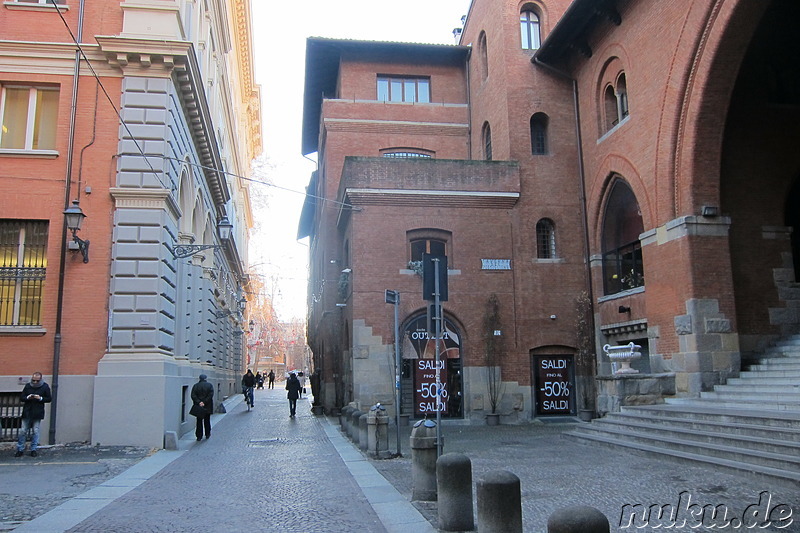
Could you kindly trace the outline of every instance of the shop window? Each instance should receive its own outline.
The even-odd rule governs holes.
[[[55,140],[56,134],[59,90],[50,88],[9,85],[3,85],[0,94],[0,122],[2,126],[0,130],[0,149],[13,150],[55,150],[56,146]]]
[[[603,223],[602,245],[604,294],[612,294],[644,286],[645,281],[642,256],[642,251],[639,235],[644,231],[640,209],[634,193],[624,180],[618,177],[613,185],[606,205]]]
[[[41,326],[43,288],[47,264],[46,249],[48,233],[48,222],[42,221],[0,220],[0,326]]]

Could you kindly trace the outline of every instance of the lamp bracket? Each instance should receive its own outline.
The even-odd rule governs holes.
[[[177,245],[170,250],[172,253],[174,258],[178,259],[192,256],[204,250],[222,248],[222,245],[208,244],[203,245]]]

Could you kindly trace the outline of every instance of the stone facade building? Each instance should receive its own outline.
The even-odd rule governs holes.
[[[795,281],[800,259],[795,228],[800,217],[797,145],[800,104],[798,45],[790,33],[800,20],[796,1],[711,0],[696,2],[647,2],[640,0],[473,0],[457,46],[309,38],[307,42],[303,154],[318,153],[318,168],[310,180],[299,236],[310,236],[309,344],[323,377],[323,404],[332,412],[353,401],[363,410],[378,401],[394,408],[395,374],[393,308],[384,301],[385,289],[400,291],[403,413],[421,417],[425,377],[414,365],[431,356],[419,264],[422,251],[447,256],[449,296],[444,305],[444,363],[448,416],[479,419],[491,409],[490,376],[500,376],[499,411],[507,423],[550,414],[573,414],[582,403],[574,392],[588,391],[587,400],[594,408],[593,375],[608,376],[613,368],[601,347],[637,343],[645,356],[633,365],[644,373],[671,377],[677,395],[694,397],[740,372],[742,362],[782,336],[799,331],[800,297]],[[502,329],[486,331],[487,300],[496,294]],[[494,334],[503,340],[501,359],[486,359],[486,340]],[[566,403],[548,404],[548,395]]]
[[[56,394],[42,429],[52,442],[87,442],[114,445],[162,446],[165,431],[185,432],[194,426],[188,390],[202,372],[217,389],[217,402],[236,391],[246,356],[243,336],[248,230],[252,223],[247,182],[239,177],[249,173],[250,160],[261,151],[259,90],[253,79],[250,7],[249,0],[142,0],[138,1],[18,0],[0,5],[0,157],[2,161],[0,206],[3,256],[0,337],[0,385],[3,438],[8,438],[19,418],[14,400],[32,372],[41,371]],[[86,217],[78,232],[68,232],[63,211],[78,207]]]

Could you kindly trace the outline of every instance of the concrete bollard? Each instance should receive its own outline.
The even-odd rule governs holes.
[[[470,531],[474,529],[472,490],[472,478],[471,461],[467,456],[459,453],[451,453],[440,456],[436,463],[437,490],[438,496],[438,526],[441,531]]]
[[[589,506],[571,506],[559,509],[552,513],[548,519],[547,526],[547,533],[610,533],[610,528],[609,521],[603,513],[597,509]]]
[[[348,428],[350,420],[350,416],[352,412],[353,408],[350,406],[345,406],[340,412],[339,417],[339,421],[342,431],[346,434],[348,434]]]
[[[363,451],[366,451],[368,446],[368,413],[361,412],[361,416],[358,420],[358,436],[357,440],[359,448]]]
[[[351,414],[350,420],[350,424],[348,430],[348,434],[352,442],[358,445],[358,423],[361,416],[363,416],[363,412],[357,409],[355,409]]]
[[[178,450],[178,439],[176,431],[166,431],[164,437],[164,450]]]
[[[385,407],[378,403],[371,408],[367,416],[367,448],[368,454],[372,457],[382,459],[390,457],[390,453],[388,447],[388,417]]]
[[[519,478],[513,473],[503,470],[488,472],[476,485],[477,499],[478,533],[522,533],[521,490]]]
[[[437,457],[436,434],[436,422],[429,420],[421,420],[415,424],[410,437],[410,445],[412,452],[412,501],[433,501],[437,500],[436,463]]]

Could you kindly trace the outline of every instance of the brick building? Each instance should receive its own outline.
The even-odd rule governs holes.
[[[194,425],[187,391],[203,372],[217,388],[218,401],[236,390],[246,355],[242,336],[247,232],[252,224],[247,183],[236,176],[248,174],[250,161],[260,150],[260,91],[253,81],[249,1],[223,0],[199,3],[194,0],[147,0],[132,2],[69,0],[18,0],[0,5],[0,159],[0,230],[2,234],[2,295],[0,302],[0,380],[2,439],[12,438],[19,422],[18,393],[33,371],[41,371],[55,392],[42,429],[44,442],[88,442],[105,444],[163,446],[164,431],[186,432]],[[68,231],[64,212],[77,206],[86,217],[78,232]],[[230,227],[230,236],[217,232]]]
[[[416,417],[426,413],[419,395],[426,377],[414,368],[431,355],[418,262],[423,251],[447,256],[449,298],[444,304],[447,416],[479,419],[491,409],[490,376],[500,374],[499,411],[507,423],[550,414],[573,414],[582,404],[576,392],[588,391],[594,405],[593,375],[608,376],[613,368],[602,346],[638,343],[644,356],[633,365],[643,373],[671,376],[677,395],[692,397],[740,373],[741,362],[800,327],[796,275],[800,261],[793,227],[798,222],[798,115],[800,108],[798,45],[789,33],[800,19],[796,2],[736,0],[694,2],[473,0],[457,46],[310,38],[307,43],[303,154],[318,152],[318,169],[311,178],[298,236],[311,236],[308,341],[323,378],[323,404],[331,411],[353,401],[363,409],[378,401],[395,408],[393,309],[383,301],[385,288],[400,291],[403,412]],[[504,356],[498,361],[486,360],[488,302],[492,294],[498,301]],[[561,391],[545,390],[547,380],[568,383]]]

